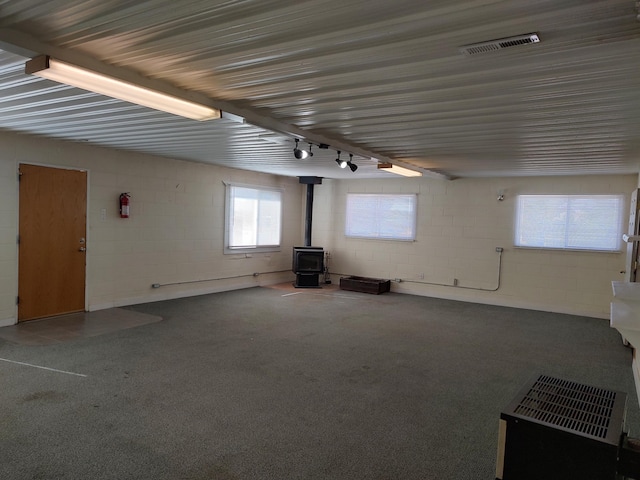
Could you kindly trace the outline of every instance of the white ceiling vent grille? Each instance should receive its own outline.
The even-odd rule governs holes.
[[[538,43],[540,42],[540,36],[536,33],[527,34],[504,38],[479,43],[467,45],[460,47],[460,52],[468,56],[479,54],[486,53],[511,47],[529,44]]]

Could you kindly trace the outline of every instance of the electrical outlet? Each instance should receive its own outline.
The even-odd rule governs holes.
[[[501,247],[496,247],[495,250],[498,253],[502,253],[504,249]]]
[[[401,283],[402,281],[402,279],[400,278],[395,278],[394,281],[398,283]]]
[[[453,280],[453,286],[458,286],[458,280],[459,279],[455,278]]]
[[[424,280],[425,276],[425,274],[424,273],[420,273],[417,275],[418,279],[423,280]]]

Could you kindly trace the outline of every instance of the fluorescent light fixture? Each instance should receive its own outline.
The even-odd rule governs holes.
[[[68,85],[140,105],[200,121],[221,118],[220,110],[186,100],[154,90],[150,89],[66,63],[43,55],[29,60],[25,65],[25,73],[32,74]]]
[[[423,176],[422,172],[412,170],[389,163],[378,163],[376,168],[392,173],[408,177],[414,177]]]

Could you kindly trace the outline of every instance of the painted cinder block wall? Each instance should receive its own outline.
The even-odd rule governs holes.
[[[274,176],[102,148],[3,132],[0,136],[0,326],[15,323],[18,270],[17,264],[18,198],[17,166],[20,162],[81,168],[89,170],[87,307],[91,310],[245,287],[291,281],[291,246],[303,244],[305,189],[296,178]],[[380,180],[326,180],[315,188],[312,243],[331,251],[330,270],[338,273],[406,280],[392,285],[393,291],[460,300],[608,318],[611,298],[611,280],[622,280],[626,253],[589,253],[514,249],[513,238],[516,194],[555,193],[621,193],[628,200],[631,191],[639,185],[638,175],[598,176],[463,179],[451,181],[395,178]],[[225,181],[282,187],[284,191],[284,235],[282,252],[247,256],[222,254]],[[392,242],[344,238],[345,193],[418,193],[418,236],[415,242]],[[125,190],[132,193],[131,219],[122,220],[117,217],[117,195]],[[503,247],[501,286],[495,293],[472,288],[495,289],[498,262],[495,246]],[[186,282],[210,278],[226,279],[151,289],[151,283]],[[497,202],[497,190],[505,190],[505,201]],[[457,278],[459,287],[418,283],[427,282],[450,285]],[[252,277],[253,272],[284,271]],[[103,222],[101,209],[108,210]]]
[[[279,283],[294,279],[291,270],[291,248],[303,239],[303,190],[297,178],[269,175],[97,147],[4,132],[0,134],[0,325],[14,324],[17,314],[16,299],[18,288],[18,187],[17,172],[19,163],[32,163],[50,166],[86,169],[89,177],[87,251],[87,308],[92,310],[226,290]],[[260,253],[249,255],[223,255],[225,186],[223,181],[283,188],[284,204],[282,251],[275,253]],[[118,214],[118,197],[121,192],[131,192],[131,217],[122,220]],[[150,285],[220,278],[224,279],[154,288]]]
[[[513,248],[516,198],[517,194],[624,194],[627,206],[632,191],[638,183],[637,175],[587,176],[464,179],[446,181],[423,178],[398,178],[379,180],[326,181],[316,189],[314,208],[314,243],[330,251],[330,272],[388,279],[402,278],[402,283],[392,283],[392,291],[467,301],[605,318],[609,318],[609,304],[612,298],[611,280],[624,280],[626,245],[621,241],[621,253],[608,253],[542,250]],[[353,239],[344,237],[346,193],[418,193],[418,227],[416,242],[405,242]],[[497,287],[499,255],[495,247],[503,247],[500,289],[494,292],[475,289],[491,290]],[[504,201],[497,201],[498,190],[506,192]],[[625,233],[628,216],[627,211],[622,221]],[[332,281],[339,282],[339,275],[333,275]],[[458,287],[453,287],[454,279],[458,281]]]

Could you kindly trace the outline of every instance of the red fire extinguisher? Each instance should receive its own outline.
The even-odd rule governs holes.
[[[129,193],[122,193],[119,198],[120,210],[120,217],[123,218],[129,218],[129,209],[130,197]]]

